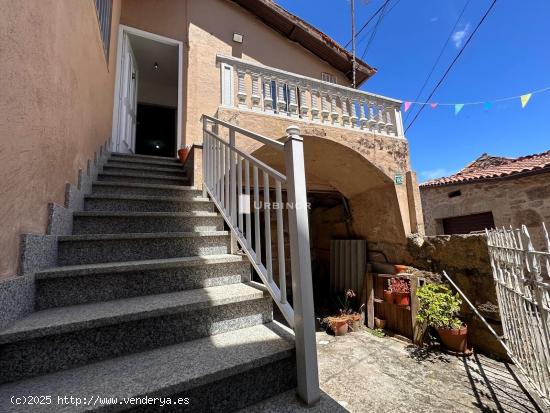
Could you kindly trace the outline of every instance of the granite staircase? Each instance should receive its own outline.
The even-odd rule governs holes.
[[[231,253],[230,236],[212,202],[193,187],[177,159],[113,153],[105,164],[84,203],[84,210],[73,214],[73,234],[59,237],[57,266],[36,273],[35,312],[0,332],[0,411],[55,411],[124,410],[216,412],[233,411],[297,386],[293,334],[272,320],[272,298],[257,284],[251,281],[251,268],[246,258]],[[51,396],[49,404],[13,404],[13,396]],[[163,402],[143,404],[147,397],[162,398]],[[79,404],[69,402],[66,396],[78,398]],[[129,398],[141,398],[141,402],[132,402]]]

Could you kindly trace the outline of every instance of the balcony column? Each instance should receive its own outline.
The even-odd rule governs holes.
[[[367,125],[368,119],[365,113],[365,106],[367,102],[360,99],[359,102],[360,114],[359,125],[361,129],[366,129]]]
[[[277,83],[277,104],[278,108],[277,108],[279,112],[286,112],[287,109],[286,104],[285,92],[284,88],[285,84],[281,81],[278,78]]]
[[[322,122],[325,123],[329,123],[329,116],[330,112],[329,109],[328,96],[325,92],[321,92],[321,112]]]
[[[343,97],[345,98],[341,98],[342,110],[342,125],[347,127],[349,124],[350,117],[349,116],[349,111],[348,106],[349,102],[348,98]]]
[[[251,96],[252,106],[252,110],[257,111],[261,111],[260,102],[261,102],[260,87],[260,83],[259,74],[255,72],[251,73],[252,85],[252,92]]]
[[[386,106],[385,109],[384,116],[385,114],[386,124],[386,132],[388,135],[393,133],[394,129],[391,114],[391,110],[392,112],[393,108],[389,106]]]
[[[395,105],[393,109],[394,120],[395,130],[395,135],[398,137],[404,137],[404,131],[402,117],[401,109],[401,105]]]
[[[273,113],[273,101],[271,93],[271,81],[270,77],[262,76],[262,80],[264,92],[264,111],[267,113]]]
[[[238,91],[237,95],[238,101],[238,107],[241,108],[247,108],[246,100],[247,94],[246,96],[245,83],[245,76],[246,72],[245,71],[241,69],[237,69],[238,83]]]
[[[368,101],[368,116],[367,125],[370,131],[374,131],[374,126],[376,123],[376,117],[374,111],[376,103],[377,102],[372,101]]]
[[[380,101],[377,106],[378,111],[377,112],[377,124],[379,133],[382,133],[386,125],[386,123],[384,115],[385,110],[384,106]]]
[[[318,91],[312,89],[310,90],[311,100],[311,116],[313,121],[318,121],[319,119],[318,98]]]
[[[300,98],[300,114],[301,118],[307,119],[308,117],[308,112],[309,108],[307,104],[306,97],[307,99],[306,93],[306,89],[305,85],[301,85],[300,88],[299,92]]]
[[[357,117],[356,104],[356,100],[352,98],[349,102],[350,102],[351,115],[350,120],[352,129],[357,127],[357,122],[358,118]]]
[[[338,119],[339,115],[337,109],[337,97],[334,93],[331,97],[331,113],[330,113],[333,125],[338,125],[339,123]]]
[[[297,92],[297,88],[295,84],[288,84],[289,94],[288,92],[289,98],[289,102],[288,109],[291,117],[297,118],[298,117],[298,113]]]

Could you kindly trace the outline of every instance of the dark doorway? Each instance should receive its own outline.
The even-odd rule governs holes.
[[[176,148],[177,112],[177,108],[171,107],[148,104],[138,103],[137,108],[136,145],[135,151],[138,154],[171,157],[175,157]]]

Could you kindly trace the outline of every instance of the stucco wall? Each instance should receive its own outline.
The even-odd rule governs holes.
[[[0,251],[0,279],[17,273],[19,237],[21,233],[44,233],[47,225],[47,203],[52,202],[64,204],[65,182],[76,182],[78,169],[84,169],[87,162],[111,134],[114,74],[117,28],[120,11],[120,1],[114,1],[109,66],[104,56],[95,8],[93,1],[23,0],[17,2],[0,0],[0,47],[2,58],[0,62],[0,173]]]
[[[436,187],[421,187],[421,196],[427,235],[433,235],[442,233],[442,228],[438,220],[444,218],[478,213],[492,211],[495,225],[499,227],[511,225],[515,228],[526,224],[538,245],[542,242],[540,230],[541,221],[550,222],[550,173],[541,174],[511,179],[501,179],[477,183]],[[448,193],[458,190],[462,191],[460,196],[449,198]]]
[[[174,0],[122,0],[121,24],[126,25],[182,41],[186,44],[186,54],[184,58],[184,111],[185,115],[182,142],[189,144],[202,142],[201,125],[200,119],[203,113],[214,115],[220,103],[220,69],[216,65],[216,54],[222,54],[242,58],[250,61],[320,79],[322,72],[329,72],[335,75],[339,84],[344,84],[344,76],[328,63],[320,59],[301,46],[287,39],[267,26],[253,15],[232,2],[227,0],[204,0],[196,1]],[[232,41],[234,31],[244,36],[243,44],[237,44]]]

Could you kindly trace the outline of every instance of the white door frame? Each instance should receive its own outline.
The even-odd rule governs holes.
[[[121,84],[121,73],[123,64],[122,45],[125,33],[147,38],[161,43],[178,46],[178,93],[177,116],[177,132],[175,153],[182,145],[182,138],[181,134],[182,130],[183,110],[183,42],[181,41],[159,35],[128,26],[120,24],[119,27],[117,51],[115,84],[113,112],[112,133],[112,139],[111,150],[116,151],[116,144],[119,138],[118,134],[119,118],[119,96]],[[135,139],[131,148],[131,152],[135,152]]]

